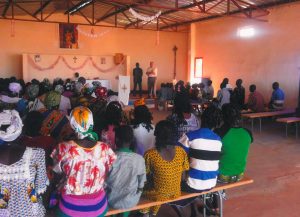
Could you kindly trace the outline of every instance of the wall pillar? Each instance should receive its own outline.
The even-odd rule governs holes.
[[[187,81],[190,81],[193,75],[194,71],[194,64],[195,56],[196,50],[195,52],[196,42],[196,26],[193,22],[191,25],[190,23],[190,29],[188,39],[188,68],[187,77]]]

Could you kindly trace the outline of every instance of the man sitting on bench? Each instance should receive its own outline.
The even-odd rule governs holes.
[[[282,89],[279,88],[279,84],[278,82],[274,82],[272,85],[273,91],[269,105],[269,108],[272,109],[279,110],[283,109],[284,105],[285,95]]]
[[[256,85],[252,84],[249,88],[250,93],[248,99],[247,108],[253,112],[261,112],[265,111],[264,99],[261,93],[256,90]]]

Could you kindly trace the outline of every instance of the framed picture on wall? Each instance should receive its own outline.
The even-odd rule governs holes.
[[[194,78],[202,78],[203,76],[203,58],[201,57],[196,57],[195,60],[194,74]]]
[[[68,24],[60,23],[59,26],[59,32],[60,48],[78,49],[78,35],[77,24]]]

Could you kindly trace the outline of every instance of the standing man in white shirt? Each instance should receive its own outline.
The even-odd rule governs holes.
[[[154,65],[154,63],[152,60],[150,63],[150,67],[148,67],[146,74],[148,77],[148,98],[152,97],[150,96],[152,95],[155,99],[156,95],[156,85],[157,73],[157,69]]]

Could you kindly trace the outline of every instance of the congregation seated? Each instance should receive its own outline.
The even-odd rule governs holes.
[[[5,86],[0,82],[1,91],[7,95],[12,92],[20,98],[14,106],[19,112],[12,110],[0,112],[0,194],[7,188],[11,194],[10,200],[4,199],[5,207],[12,216],[44,216],[49,203],[53,205],[53,201],[58,200],[56,216],[105,216],[108,209],[129,209],[138,204],[141,196],[152,201],[164,201],[177,198],[184,192],[201,192],[214,188],[218,177],[220,182],[233,182],[242,179],[245,170],[249,148],[253,140],[250,132],[239,126],[240,112],[233,105],[225,103],[230,101],[229,80],[224,79],[216,106],[209,102],[200,119],[193,113],[188,92],[189,84],[185,86],[183,81],[179,81],[171,91],[175,93],[173,110],[166,120],[161,121],[155,126],[153,122],[153,115],[142,99],[135,102],[132,119],[129,121],[115,93],[108,97],[108,90],[95,83],[86,85],[85,78],[77,76],[77,81],[57,79],[52,85],[48,79],[41,81],[34,79],[26,84],[21,85],[22,89],[17,93],[13,84],[9,89],[9,83],[21,82],[14,79],[7,79]],[[252,84],[247,106],[257,113],[265,102]],[[208,88],[197,84],[198,94],[196,99],[205,98],[208,102],[214,94],[211,80]],[[14,163],[23,170],[30,170],[25,179],[28,186],[18,177],[24,177],[23,172],[13,177],[10,165]],[[160,206],[139,210],[144,214],[148,213],[157,214]],[[45,193],[49,178],[51,198]],[[63,97],[72,101],[63,105]],[[170,97],[170,93],[164,93],[164,99]],[[48,197],[43,205],[43,195]],[[10,169],[4,174],[3,167]],[[24,128],[22,124],[21,116],[24,120]],[[29,201],[27,190],[30,189]],[[9,182],[7,177],[16,183]],[[221,120],[225,123],[220,127]],[[56,172],[55,177],[51,171]],[[130,213],[124,213],[124,217]],[[232,92],[241,93],[237,90]]]

